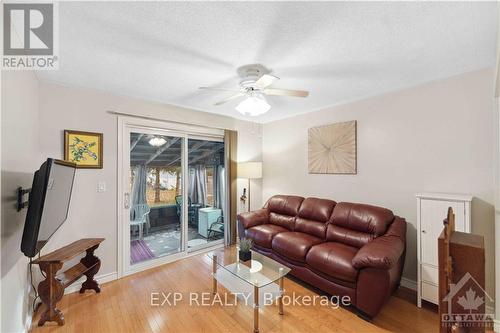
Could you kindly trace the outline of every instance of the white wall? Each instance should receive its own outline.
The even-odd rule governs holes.
[[[263,147],[264,167],[263,200],[277,193],[330,198],[337,201],[349,201],[379,205],[388,208],[408,220],[407,253],[404,276],[416,281],[416,204],[415,193],[424,191],[433,192],[468,193],[476,196],[472,205],[472,232],[486,236],[487,292],[494,296],[494,145],[495,135],[493,85],[493,71],[489,69],[461,75],[412,88],[325,109],[320,111],[266,124],[263,128]],[[357,120],[358,160],[358,175],[321,175],[307,174],[307,131],[309,127],[349,120]]]
[[[495,213],[495,239],[500,241],[500,114],[499,116],[500,108],[500,20],[498,20],[497,39],[497,58],[496,69],[495,92],[496,102],[497,100],[496,109],[496,136],[495,141],[497,145],[495,154],[496,160],[496,179],[495,184],[496,190]],[[497,244],[495,248],[495,279],[498,286],[495,291],[495,299],[500,299],[500,244]],[[500,301],[496,302],[494,330],[496,332],[500,332]],[[500,18],[500,6],[498,6],[498,14]]]
[[[40,134],[39,147],[42,156],[63,158],[63,129],[69,129],[100,132],[104,133],[104,169],[77,169],[73,195],[68,219],[49,242],[43,252],[45,252],[83,237],[103,237],[107,239],[96,252],[102,260],[102,264],[99,275],[117,272],[117,120],[117,116],[106,111],[113,111],[152,117],[168,120],[235,130],[239,131],[238,144],[238,159],[242,161],[249,160],[261,160],[261,126],[256,124],[222,116],[119,96],[109,94],[101,91],[68,87],[50,83],[40,82]],[[98,181],[106,181],[107,191],[103,193],[95,192]],[[254,192],[258,193],[262,190],[257,185]],[[259,195],[253,200],[261,200]]]
[[[28,273],[28,260],[20,251],[21,240],[26,210],[18,213],[15,208],[16,190],[18,186],[31,187],[33,171],[39,167],[41,158],[38,148],[39,132],[39,121],[38,102],[39,90],[38,81],[33,72],[27,71],[14,72],[6,71],[2,73],[2,88],[1,92],[2,100],[1,131],[1,194],[1,283],[1,332],[17,332],[24,331],[28,319],[29,298],[27,294],[29,290]]]
[[[500,90],[500,80],[497,81],[496,116],[496,120],[495,122],[497,126],[496,137],[496,155],[495,153],[496,161],[496,179],[495,184],[496,190],[495,213],[495,240],[496,240],[500,240]],[[495,248],[495,280],[496,284],[495,295],[495,299],[500,299],[500,243],[497,241]],[[495,307],[495,315],[494,332],[500,333],[500,302],[496,302]],[[500,78],[500,66],[497,67],[498,74],[497,78]],[[499,57],[498,64],[500,65],[500,55]],[[500,40],[500,33],[499,38]]]
[[[54,235],[41,252],[45,253],[83,237],[105,237],[105,241],[95,253],[103,260],[98,276],[111,275],[117,271],[117,121],[117,117],[106,111],[122,112],[187,123],[237,130],[239,134],[238,157],[240,161],[261,160],[262,134],[261,125],[221,116],[113,95],[95,90],[72,88],[50,83],[39,82],[32,72],[2,72],[2,264],[2,332],[22,331],[28,318],[28,280],[27,259],[19,252],[25,212],[18,213],[14,210],[15,200],[15,189],[20,185],[30,187],[34,172],[47,157],[63,158],[63,129],[103,132],[104,136],[104,169],[77,170],[68,219]],[[253,200],[258,207],[262,204],[260,183],[253,186],[255,193]],[[103,193],[96,193],[97,181],[106,181],[107,191]],[[240,181],[239,185],[246,185]]]

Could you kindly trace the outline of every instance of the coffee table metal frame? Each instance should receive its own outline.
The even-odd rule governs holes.
[[[270,283],[278,282],[279,292],[277,299],[279,312],[280,316],[284,314],[283,304],[284,284],[284,278],[290,270],[289,268],[275,261],[256,252],[252,251],[252,258],[257,257],[255,260],[264,265],[269,262],[273,266],[279,267],[277,272],[273,276],[269,277],[270,279],[268,283],[264,285],[260,285],[258,280],[253,281],[249,281],[248,277],[242,277],[235,273],[230,269],[228,269],[229,265],[219,262],[220,257],[223,255],[223,251],[217,251],[208,254],[212,261],[212,291],[213,295],[217,294],[217,287],[218,283],[217,278],[217,272],[218,268],[227,269],[234,277],[244,281],[253,285],[253,303],[254,325],[254,333],[259,333],[259,289]],[[230,264],[238,263],[238,260],[236,256],[236,260]],[[238,251],[237,247],[234,251]]]

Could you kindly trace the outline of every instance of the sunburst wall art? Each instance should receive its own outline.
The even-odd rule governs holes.
[[[348,121],[310,128],[308,131],[308,167],[309,173],[316,174],[357,174],[357,162],[356,121]]]

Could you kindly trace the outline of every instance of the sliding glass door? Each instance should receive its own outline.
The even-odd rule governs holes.
[[[119,264],[119,274],[125,275],[184,257],[190,252],[214,246],[223,243],[226,226],[225,211],[227,187],[226,181],[224,143],[223,135],[204,135],[179,128],[171,129],[165,124],[134,119],[120,122],[119,136],[121,141],[119,175],[120,180],[119,187],[119,241],[122,249]]]
[[[223,242],[225,227],[224,211],[226,187],[224,143],[222,139],[188,138],[188,145],[188,246],[189,250],[200,248]]]
[[[130,132],[130,219],[130,264],[134,265],[146,261],[178,253],[183,251],[182,245],[183,187],[183,160],[182,156],[185,137],[166,135],[162,132],[133,129]]]

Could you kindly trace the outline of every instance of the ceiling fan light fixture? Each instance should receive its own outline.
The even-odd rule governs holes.
[[[261,115],[269,111],[271,107],[265,98],[262,94],[253,94],[245,99],[236,106],[236,110],[240,113],[244,115],[255,116]]]
[[[168,141],[162,137],[155,136],[149,140],[149,143],[151,146],[158,147],[162,146]]]

